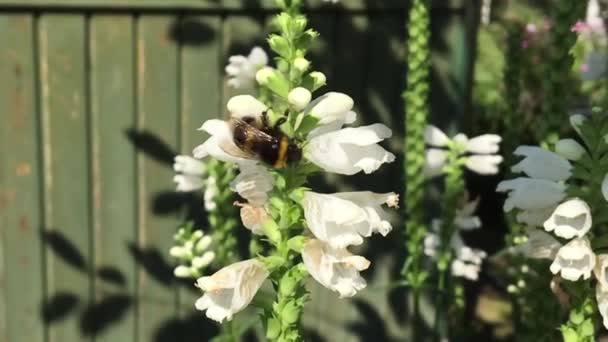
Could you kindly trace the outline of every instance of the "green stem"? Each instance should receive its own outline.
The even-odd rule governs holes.
[[[419,298],[428,274],[422,267],[423,241],[426,234],[426,226],[424,220],[424,177],[423,173],[425,153],[424,133],[427,123],[428,111],[430,52],[429,44],[430,34],[430,4],[428,0],[413,0],[409,13],[408,33],[407,80],[406,88],[402,95],[406,109],[405,122],[405,156],[404,160],[405,178],[405,229],[405,244],[408,256],[402,269],[402,274],[412,290],[414,298],[414,303],[419,303]],[[420,323],[418,305],[414,305],[412,314],[416,325]],[[413,331],[417,332],[422,331],[416,326]],[[420,336],[414,335],[414,340],[419,340]]]

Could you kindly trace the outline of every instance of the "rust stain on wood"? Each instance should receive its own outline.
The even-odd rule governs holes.
[[[20,216],[19,221],[19,230],[22,232],[27,232],[29,229],[29,221],[27,217],[25,216]]]

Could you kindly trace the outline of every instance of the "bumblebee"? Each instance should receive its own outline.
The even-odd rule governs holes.
[[[290,138],[281,131],[279,126],[286,121],[286,117],[280,118],[274,125],[270,125],[266,112],[264,112],[259,119],[252,116],[246,116],[240,119],[232,118],[231,122],[234,144],[249,158],[257,159],[276,168],[283,168],[289,165],[293,165],[300,161],[302,157],[302,152],[296,141]]]

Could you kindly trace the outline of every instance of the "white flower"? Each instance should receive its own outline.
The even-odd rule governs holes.
[[[337,92],[329,92],[317,98],[313,101],[309,103],[301,117],[297,118],[301,121],[304,115],[311,115],[319,120],[318,125],[323,126],[332,124],[332,130],[340,129],[345,124],[349,124],[354,122],[356,118],[356,114],[352,110],[354,103],[353,99],[349,96],[345,94]],[[312,135],[319,135],[318,133]]]
[[[544,227],[546,231],[553,231],[558,236],[565,239],[570,239],[574,237],[582,237],[590,230],[592,223],[590,208],[586,202],[578,198],[573,198],[559,205],[548,219],[544,223]]]
[[[239,148],[234,144],[232,131],[228,122],[217,119],[212,119],[204,122],[202,126],[199,130],[205,131],[211,135],[204,143],[198,146],[193,151],[194,158],[201,159],[210,156],[216,159],[227,162],[246,163],[252,163],[253,161],[247,158],[241,153]]]
[[[605,292],[608,291],[608,254],[601,254],[597,256],[597,262],[594,271],[595,276],[598,281],[598,287],[601,287],[601,290]]]
[[[559,155],[565,158],[570,160],[575,161],[581,158],[585,153],[585,148],[574,139],[560,139],[556,144],[555,148],[555,152]]]
[[[603,324],[606,329],[608,329],[608,292],[604,292],[600,286],[596,286],[596,298],[598,305],[598,311],[599,311],[601,315],[603,320]]]
[[[191,255],[191,251],[190,251],[182,246],[174,246],[170,248],[169,253],[171,256],[176,258],[181,259],[189,258]]]
[[[497,174],[499,170],[499,164],[503,161],[503,157],[499,155],[472,155],[467,157],[466,163],[466,167],[470,170],[481,175],[490,175]]]
[[[607,173],[604,178],[601,185],[601,189],[603,196],[606,201],[608,201],[608,173]]]
[[[379,168],[382,164],[395,161],[395,156],[377,144],[392,135],[391,130],[383,124],[373,124],[373,125],[351,128],[347,128],[322,134],[311,138],[303,153],[307,159],[327,171],[347,175],[352,175],[362,171],[368,174],[373,172]]]
[[[524,210],[522,210],[517,213],[516,218],[517,222],[525,224],[530,226],[541,227],[543,226],[545,221],[550,217],[555,209],[555,206],[551,206],[547,208]]]
[[[340,297],[351,297],[366,286],[365,280],[360,276],[359,272],[368,268],[371,262],[363,257],[351,254],[349,251],[343,248],[334,248],[328,244],[316,239],[311,239],[305,243],[302,253],[302,258],[305,266],[312,277],[326,288],[339,293]]]
[[[194,176],[200,176],[204,175],[205,171],[205,165],[200,161],[196,159],[186,155],[177,155],[174,160],[173,168],[175,172],[181,173]]]
[[[428,148],[425,152],[425,162],[423,170],[423,174],[428,178],[432,178],[441,175],[443,172],[443,168],[445,164],[447,157],[447,153],[445,150],[433,148]]]
[[[249,229],[253,234],[258,235],[264,235],[263,223],[271,218],[270,217],[264,207],[259,207],[248,204],[240,204],[236,203],[241,207],[240,214],[241,220],[245,228]]]
[[[190,192],[195,191],[200,189],[204,186],[204,182],[199,176],[195,176],[179,174],[173,177],[173,181],[177,184],[176,187],[176,191],[181,192]]]
[[[509,192],[508,196],[503,206],[504,211],[509,212],[515,207],[526,210],[546,208],[558,203],[565,198],[566,194],[564,185],[545,179],[534,179],[521,177],[500,182],[497,187],[497,192]]]
[[[435,258],[437,254],[438,249],[440,245],[440,238],[438,234],[433,232],[428,232],[424,239],[424,254],[432,258]]]
[[[238,55],[229,57],[229,63],[225,69],[226,72],[229,77],[228,84],[232,88],[249,90],[254,87],[255,73],[256,75],[257,70],[267,65],[268,61],[268,57],[265,51],[261,48],[256,46],[251,51],[248,56]]]
[[[481,219],[477,216],[473,215],[477,208],[479,202],[478,200],[474,200],[466,203],[461,208],[457,210],[454,222],[457,227],[461,230],[465,231],[470,230],[477,229],[481,227]]]
[[[197,253],[200,253],[204,251],[211,245],[212,241],[212,237],[209,235],[205,235],[199,239],[194,248]]]
[[[225,319],[230,321],[234,314],[242,310],[249,304],[260,287],[269,274],[265,268],[263,263],[256,259],[250,259],[232,264],[221,269],[212,275],[199,278],[195,285],[205,292],[203,296],[196,301],[195,306],[197,310],[206,311],[206,316],[211,319],[221,323]]]
[[[384,236],[391,232],[392,226],[387,219],[388,215],[381,206],[385,204],[395,206],[397,195],[393,193],[379,194],[365,191],[359,192],[347,192],[331,194],[321,194],[309,191],[305,193],[302,205],[308,228],[317,238],[330,244],[336,248],[342,248],[351,245],[360,245],[365,237],[369,237],[373,232],[378,232]]]
[[[255,206],[262,206],[265,204],[268,197],[268,193],[273,189],[273,177],[264,166],[253,164],[245,164],[240,166],[240,173],[230,184],[232,191],[236,192],[242,197],[248,200],[249,203]]]
[[[478,276],[481,270],[481,265],[486,255],[485,251],[471,248],[467,246],[463,246],[456,251],[456,258],[452,261],[451,268],[452,276],[461,277],[474,281],[478,280]]]
[[[203,187],[204,183],[201,177],[205,174],[205,165],[200,161],[189,156],[183,155],[179,155],[174,158],[173,168],[178,174],[174,176],[173,181],[177,184],[176,191],[185,192],[189,192],[201,189]]]
[[[424,135],[425,143],[431,146],[439,147],[443,147],[447,146],[450,141],[449,137],[442,131],[434,125],[427,125],[425,129]]]
[[[308,89],[301,87],[295,87],[288,95],[288,102],[297,110],[303,109],[310,103],[312,95]]]
[[[310,61],[307,60],[307,59],[300,57],[296,57],[298,58],[295,58],[293,63],[295,68],[300,71],[303,72],[307,70],[310,66]]]
[[[456,135],[451,139],[438,128],[432,125],[427,125],[424,136],[426,145],[433,146],[426,151],[424,172],[425,176],[429,178],[440,175],[443,171],[447,156],[447,151],[436,147],[448,147],[451,141],[462,147],[463,151],[470,154],[465,161],[465,166],[472,171],[482,175],[490,175],[498,173],[499,169],[498,166],[503,160],[502,156],[495,155],[498,151],[501,140],[500,136],[493,134],[485,134],[470,139],[465,135],[461,133]]]
[[[530,177],[555,181],[560,181],[568,179],[571,174],[572,165],[566,159],[555,153],[535,146],[519,146],[514,152],[515,155],[520,156],[525,156],[525,158],[517,164],[513,166],[511,170],[514,172],[523,172]]]
[[[512,248],[512,253],[521,254],[529,258],[538,259],[553,259],[562,245],[555,237],[539,229],[528,227],[526,229],[527,236],[526,241]]]
[[[216,182],[216,178],[212,176],[209,176],[206,181],[205,185],[206,185],[203,198],[204,200],[204,206],[207,211],[212,211],[217,209],[217,203],[215,202],[215,198],[219,192]]]
[[[591,275],[596,263],[596,257],[591,249],[589,241],[587,238],[578,238],[572,240],[558,250],[556,257],[550,267],[551,272],[554,274],[561,273],[561,277],[567,280],[574,281],[578,280],[581,276],[585,279],[588,279]]]

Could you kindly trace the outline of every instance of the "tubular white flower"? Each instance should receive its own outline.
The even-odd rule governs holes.
[[[503,161],[503,157],[498,155],[471,155],[466,158],[466,166],[468,169],[481,175],[490,175],[497,174],[499,170],[499,164]]]
[[[581,276],[585,279],[588,279],[591,275],[596,263],[596,257],[591,249],[589,241],[587,238],[578,238],[572,240],[558,250],[556,257],[550,267],[550,271],[554,274],[560,273],[562,278],[572,281],[578,280]]]
[[[496,154],[499,150],[499,145],[502,139],[499,135],[493,134],[485,134],[469,139],[465,144],[468,152],[476,154]]]
[[[608,329],[608,292],[603,291],[601,287],[600,286],[596,286],[596,298],[598,305],[598,310],[600,313],[602,317],[602,321],[605,328]]]
[[[555,209],[555,206],[550,206],[552,207],[538,209],[524,210],[519,211],[516,216],[517,223],[522,223],[531,226],[539,227],[543,227],[544,223],[552,214]]]
[[[560,181],[568,179],[571,174],[572,165],[566,159],[555,153],[536,146],[520,146],[515,150],[514,154],[518,156],[524,156],[525,158],[517,164],[513,166],[511,170],[514,172],[522,172],[530,177],[555,181]]]
[[[173,181],[177,184],[176,187],[176,191],[181,192],[190,192],[198,190],[203,188],[204,182],[199,176],[195,176],[178,174],[173,177]]]
[[[238,204],[241,206],[240,213],[241,220],[245,228],[246,228],[256,235],[264,235],[263,225],[270,217],[267,212],[263,207],[258,207],[248,204]]]
[[[212,241],[212,237],[209,235],[205,235],[199,239],[195,246],[195,251],[199,253],[203,252],[204,251],[211,245]]]
[[[359,272],[368,268],[371,262],[363,257],[354,255],[344,248],[335,248],[317,239],[311,239],[305,243],[302,253],[302,258],[305,266],[312,277],[323,286],[333,291],[338,292],[341,298],[354,296],[355,294],[366,286],[366,281],[360,276]]]
[[[428,232],[424,239],[424,254],[432,258],[435,258],[440,244],[440,238],[437,233],[432,232]]]
[[[454,277],[462,277],[474,281],[478,280],[478,277],[481,270],[481,267],[478,265],[470,263],[466,263],[465,261],[458,259],[454,259],[451,264],[451,272]]]
[[[174,171],[188,175],[195,176],[200,176],[204,175],[205,171],[205,165],[200,161],[196,159],[186,155],[177,155],[174,159],[173,167]]]
[[[504,211],[508,212],[515,208],[526,210],[540,209],[549,207],[556,204],[565,198],[565,185],[544,179],[534,179],[521,177],[500,182],[497,187],[497,192],[509,192],[508,196],[503,207]]]
[[[227,106],[228,111],[233,118],[241,119],[244,117],[252,117],[257,118],[261,116],[268,108],[267,106],[258,100],[254,97],[250,95],[238,95],[233,97],[228,101]]]
[[[232,88],[249,90],[249,89],[253,88],[256,71],[268,63],[268,57],[265,51],[261,48],[256,46],[251,51],[248,56],[238,55],[229,57],[229,64],[226,66],[225,71],[229,77],[228,84]]]
[[[312,95],[308,89],[301,87],[297,87],[292,90],[288,95],[288,100],[291,105],[295,107],[295,109],[299,110],[303,109],[310,103]]]
[[[457,210],[455,219],[454,224],[461,230],[466,231],[481,228],[481,219],[477,216],[473,215],[476,209],[479,202],[478,200],[474,200],[468,202],[463,205],[463,207]]]
[[[212,135],[204,143],[198,146],[193,151],[194,158],[201,159],[210,156],[216,159],[227,162],[246,163],[255,163],[250,159],[241,157],[236,154],[231,154],[226,151],[240,151],[240,149],[234,144],[232,131],[228,122],[217,119],[212,119],[204,122],[200,129]]]
[[[565,239],[570,239],[574,237],[582,237],[590,230],[592,223],[590,208],[586,202],[578,198],[573,198],[557,206],[557,207],[551,216],[544,223],[544,227],[546,231],[553,231],[558,236]]]
[[[603,196],[606,201],[608,201],[608,173],[607,173],[604,178],[601,185],[601,189]]]
[[[345,124],[349,124],[355,121],[356,115],[352,110],[354,103],[353,99],[349,96],[345,94],[337,92],[329,92],[317,98],[308,105],[304,112],[311,115],[319,120],[319,125],[326,125],[338,121],[341,125]]]
[[[431,178],[441,175],[443,172],[443,168],[445,165],[447,157],[446,151],[441,149],[430,148],[425,151],[425,162],[423,170],[424,177]]]
[[[554,259],[558,251],[562,245],[554,236],[536,228],[526,227],[527,238],[526,241],[512,248],[513,253],[522,254],[528,258],[539,259]]]
[[[365,237],[369,237],[373,232],[378,232],[384,236],[391,232],[392,226],[387,219],[388,215],[380,205],[385,204],[393,204],[397,195],[393,193],[378,194],[366,191],[360,192],[350,192],[330,194],[321,194],[309,191],[305,193],[302,203],[306,220],[308,227],[315,237],[330,244],[336,248],[342,248],[351,245],[360,245]]]
[[[265,268],[263,263],[256,259],[250,259],[232,264],[221,269],[211,276],[200,277],[195,285],[205,292],[203,296],[196,301],[195,306],[197,310],[206,311],[206,316],[211,319],[221,323],[225,319],[230,321],[234,314],[244,309],[250,302],[269,274]]]
[[[569,160],[575,161],[581,158],[586,152],[585,148],[579,143],[573,139],[560,139],[556,144],[555,148],[555,152],[559,155]]]
[[[438,147],[445,147],[450,141],[449,137],[442,131],[434,125],[427,125],[425,129],[424,136],[425,143],[431,146]]]
[[[273,177],[267,170],[265,167],[257,164],[246,164],[241,166],[239,175],[230,183],[231,190],[238,193],[242,197],[248,200],[249,203],[255,206],[262,206],[267,202],[268,194],[273,188]]]
[[[174,246],[170,248],[169,253],[171,256],[176,258],[181,259],[187,258],[191,256],[191,252],[182,246]]]
[[[327,171],[347,175],[352,175],[362,171],[367,174],[371,173],[378,169],[382,164],[395,161],[395,156],[377,144],[392,135],[391,130],[383,124],[374,124],[372,125],[353,128],[346,128],[336,131],[325,133],[311,138],[304,151],[304,155],[308,160]]]
[[[596,265],[594,269],[594,274],[598,282],[598,287],[600,287],[602,292],[608,292],[608,254],[601,254],[597,256],[597,261]]]

